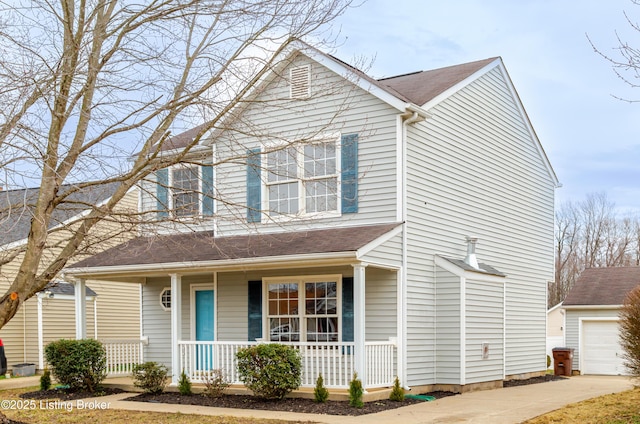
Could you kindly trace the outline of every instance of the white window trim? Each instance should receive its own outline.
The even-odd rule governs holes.
[[[304,285],[305,283],[324,282],[331,282],[335,281],[337,284],[337,298],[336,315],[338,319],[338,342],[342,342],[342,328],[343,324],[342,305],[342,280],[343,276],[340,274],[329,274],[327,275],[289,276],[267,277],[262,278],[263,288],[263,303],[262,307],[263,313],[263,330],[264,340],[270,342],[270,335],[268,287],[269,284],[275,284],[298,283],[299,287],[298,301],[300,306],[298,317],[300,321],[300,343],[307,343],[306,338],[307,330],[306,317],[307,319],[306,311],[304,307],[306,303]],[[330,344],[331,342],[316,342],[321,344]]]
[[[165,311],[171,311],[171,305],[168,307],[165,306],[163,302],[163,297],[164,293],[168,291],[169,293],[169,301],[171,304],[171,288],[169,285],[168,287],[164,287],[160,292],[159,297],[159,301],[161,308]]]
[[[214,281],[213,283],[191,284],[190,287],[190,336],[191,340],[196,340],[196,316],[195,293],[196,291],[200,291],[213,290],[214,298],[213,300],[214,304],[214,340],[218,339],[217,338],[218,333],[217,322],[218,324],[217,315],[218,311],[217,292],[216,282]]]
[[[189,164],[179,163],[168,167],[168,201],[170,214],[173,219],[184,221],[201,219],[204,215],[203,210],[203,197],[202,166],[195,164]],[[196,215],[182,216],[178,216],[175,214],[174,201],[173,171],[181,168],[193,168],[197,168],[197,174],[198,186],[197,190],[198,200],[198,211]]]
[[[300,217],[318,219],[318,218],[339,217],[342,215],[342,191],[341,134],[331,134],[331,135],[315,137],[305,143],[285,142],[265,144],[262,149],[264,153],[264,165],[261,170],[262,208],[272,221],[279,222],[284,222],[293,220]],[[332,140],[335,144],[336,160],[336,210],[330,211],[314,212],[306,213],[306,203],[305,190],[303,182],[304,164],[304,146],[310,144],[318,144],[331,142]],[[297,170],[297,178],[269,183],[268,178],[269,170],[268,155],[275,150],[280,149],[286,149],[293,146],[296,149],[298,165]],[[298,183],[298,212],[294,214],[271,214],[269,204],[269,185],[282,184],[295,181]],[[328,175],[323,177],[311,178],[310,180],[319,180],[328,178]]]

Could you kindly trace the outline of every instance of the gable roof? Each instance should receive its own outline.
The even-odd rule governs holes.
[[[144,237],[139,237],[80,261],[66,268],[72,273],[74,269],[82,268],[185,263],[236,260],[281,256],[345,252],[354,252],[401,224],[375,225],[278,233],[215,237],[211,231]]]
[[[14,190],[0,191],[0,246],[24,240],[28,236],[35,206],[40,188],[27,188]],[[97,205],[105,201],[112,196],[119,184],[119,182],[104,184],[90,185],[71,194],[64,202],[54,209],[48,230],[64,223],[88,210],[91,205]],[[76,188],[74,185],[62,185],[59,191],[62,194]]]
[[[606,306],[604,305],[617,306],[622,305],[627,294],[632,290],[640,285],[640,267],[606,267],[602,268],[589,268],[584,270],[579,277],[563,302],[563,307],[580,305],[591,306]]]
[[[417,105],[423,105],[457,84],[468,78],[486,66],[499,59],[495,57],[487,59],[451,66],[430,70],[417,72],[385,78],[378,80],[379,85],[388,90],[393,90],[399,93],[411,102]]]

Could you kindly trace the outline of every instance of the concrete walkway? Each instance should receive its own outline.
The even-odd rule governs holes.
[[[97,398],[84,402],[98,402],[103,408],[161,412],[179,412],[184,414],[219,415],[328,423],[351,424],[362,423],[365,419],[368,424],[396,423],[401,424],[428,423],[518,423],[575,402],[607,394],[629,390],[634,386],[627,377],[593,376],[575,376],[566,380],[508,388],[473,392],[400,408],[362,417],[352,417],[332,416],[272,411],[245,410],[123,401],[129,394],[121,394]],[[17,384],[11,380],[0,380],[0,390],[8,388],[7,384]],[[32,385],[38,385],[37,378],[32,378]],[[27,383],[25,378],[15,380]]]

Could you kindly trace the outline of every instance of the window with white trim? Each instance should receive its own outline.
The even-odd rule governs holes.
[[[171,309],[171,289],[169,288],[164,288],[160,294],[160,304],[163,309],[163,310],[168,311]]]
[[[273,278],[265,279],[269,341],[281,342],[286,341],[328,342],[336,342],[340,340],[340,334],[341,276],[337,275],[288,278]]]
[[[266,156],[267,179],[266,177],[268,209],[271,216],[337,212],[339,195],[338,190],[339,161],[337,151],[337,139],[315,142],[299,146],[291,146],[269,152]]]
[[[200,213],[200,192],[202,191],[200,187],[200,166],[179,165],[171,169],[170,191],[171,195],[172,209],[176,218],[185,217],[198,216]]]

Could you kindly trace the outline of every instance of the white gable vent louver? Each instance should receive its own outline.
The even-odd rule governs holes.
[[[310,79],[311,69],[309,64],[305,66],[295,67],[290,69],[290,97],[293,99],[299,99],[306,98],[310,96]]]

